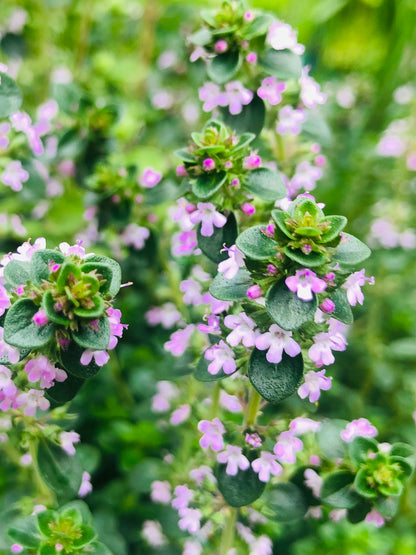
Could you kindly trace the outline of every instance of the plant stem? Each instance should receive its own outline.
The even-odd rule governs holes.
[[[216,381],[213,390],[212,400],[211,419],[214,419],[217,415],[220,393],[220,385],[218,381]]]
[[[51,489],[47,486],[42,477],[39,470],[37,459],[38,441],[35,439],[31,439],[29,445],[29,452],[31,456],[32,460],[32,465],[34,472],[34,481],[36,485],[38,490],[39,496],[46,505],[50,505],[55,502],[55,498],[54,494]]]
[[[251,387],[247,409],[245,419],[245,425],[248,427],[252,427],[256,424],[257,415],[261,401],[261,397],[259,393],[252,387]]]
[[[227,554],[233,546],[234,541],[236,518],[237,520],[237,509],[233,507],[229,507],[227,517],[226,515],[225,525],[223,529],[220,546],[219,555],[227,555]]]

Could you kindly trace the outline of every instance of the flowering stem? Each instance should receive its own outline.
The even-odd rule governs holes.
[[[249,400],[246,413],[245,422],[246,427],[253,427],[256,422],[257,415],[261,401],[261,397],[259,393],[252,387],[249,396]]]
[[[228,513],[226,516],[225,525],[223,529],[221,540],[220,549],[219,551],[220,555],[227,555],[231,548],[233,547],[235,531],[235,527],[237,516],[237,509],[233,507],[228,507]]]
[[[218,381],[216,381],[214,386],[212,400],[211,419],[214,419],[217,415],[218,408],[219,404],[220,392],[220,385]]]

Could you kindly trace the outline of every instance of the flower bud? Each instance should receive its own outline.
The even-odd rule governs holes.
[[[256,53],[255,52],[251,52],[247,54],[245,60],[246,58],[246,62],[250,64],[254,64],[256,63],[258,58]]]
[[[334,311],[335,310],[335,306],[334,302],[330,299],[329,298],[325,298],[321,303],[319,306],[322,312],[326,313],[330,313]]]
[[[202,166],[204,171],[211,171],[215,169],[216,165],[215,166],[215,162],[212,158],[208,158],[203,161]]]
[[[49,320],[46,314],[43,310],[38,310],[34,315],[31,320],[39,327],[41,327],[45,325],[49,322]]]
[[[184,165],[178,165],[176,169],[176,175],[179,177],[186,177],[188,176],[188,172],[186,170]]]
[[[255,208],[251,203],[245,202],[241,207],[241,209],[245,214],[250,216],[254,214],[256,210]]]
[[[228,44],[226,40],[222,39],[216,42],[214,48],[216,52],[220,54],[226,52],[228,48]]]
[[[254,285],[248,288],[247,292],[247,296],[251,299],[256,299],[262,296],[262,291],[259,285],[257,284]]]

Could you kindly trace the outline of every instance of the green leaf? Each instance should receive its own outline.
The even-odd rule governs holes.
[[[37,521],[38,527],[41,532],[44,536],[48,538],[51,533],[51,529],[49,526],[50,523],[56,521],[56,513],[51,510],[47,510],[37,514]]]
[[[347,298],[346,290],[342,288],[338,288],[333,294],[330,299],[335,303],[335,308],[330,316],[348,325],[352,324],[354,320],[352,310]]]
[[[210,64],[207,68],[207,73],[210,79],[212,79],[215,83],[222,84],[226,83],[232,80],[238,69],[241,62],[239,52],[238,50],[230,50],[226,52],[218,55],[213,58]]]
[[[63,515],[67,513],[67,511],[71,511],[76,510],[81,517],[81,521],[83,524],[92,525],[93,523],[93,519],[90,511],[88,506],[83,500],[77,499],[65,504],[64,506],[60,507],[58,512]],[[77,451],[78,453],[78,446]]]
[[[65,258],[61,252],[55,250],[49,249],[44,249],[42,250],[38,250],[33,253],[30,266],[31,278],[33,282],[39,285],[42,283],[42,280],[48,280],[50,272],[49,263],[51,262],[55,263],[62,264]]]
[[[51,290],[47,290],[44,294],[42,298],[42,308],[49,319],[51,321],[57,324],[63,325],[65,326],[70,324],[70,320],[61,312],[56,312],[54,308],[55,302]]]
[[[244,231],[237,237],[236,244],[237,248],[246,256],[254,260],[266,260],[275,257],[277,252],[278,243],[261,231],[266,230],[267,224],[263,225],[259,225],[249,228]]]
[[[222,369],[216,374],[212,374],[208,372],[208,366],[210,362],[202,355],[198,362],[193,374],[195,379],[201,382],[208,382],[217,381],[225,378],[233,374],[226,374]]]
[[[174,151],[174,155],[178,158],[183,161],[191,164],[196,163],[196,159],[193,155],[189,153],[187,148],[183,148]]]
[[[218,273],[211,285],[209,290],[212,296],[219,300],[230,301],[235,301],[243,299],[247,299],[247,290],[253,283],[250,273],[243,269],[240,269],[237,274],[233,279],[226,279],[222,273]]]
[[[317,434],[318,443],[324,455],[329,459],[333,459],[344,458],[347,451],[347,444],[342,440],[341,433],[345,428],[348,423],[346,420],[332,419],[321,423],[321,426]]]
[[[297,329],[306,323],[314,319],[318,303],[316,295],[313,295],[313,300],[309,301],[304,301],[298,298],[296,293],[289,290],[285,284],[284,280],[280,280],[270,288],[266,296],[266,309],[273,321],[285,330],[293,330]]]
[[[11,345],[23,349],[31,349],[44,346],[53,337],[54,329],[54,325],[50,323],[40,327],[35,324],[32,320],[34,314],[38,311],[38,307],[29,299],[21,299],[12,305],[7,312],[4,324],[4,340]]]
[[[393,497],[379,497],[374,501],[374,505],[377,511],[385,517],[388,518],[393,518],[397,513],[399,506],[400,497],[395,496]]]
[[[274,364],[267,361],[266,356],[266,351],[261,351],[256,348],[252,352],[249,363],[248,373],[250,381],[254,387],[263,398],[272,403],[278,403],[290,396],[296,391],[302,379],[303,373],[303,359],[301,354],[291,357],[284,352],[280,363]]]
[[[359,501],[359,497],[356,492],[351,488],[354,480],[354,474],[346,470],[342,470],[329,475],[323,482],[321,493],[321,498],[323,502],[333,507],[341,509],[349,509],[355,506]]]
[[[108,348],[110,337],[110,325],[107,317],[105,316],[99,318],[97,325],[93,328],[87,323],[82,323],[77,331],[72,331],[72,336],[75,342],[80,346],[86,349],[97,350],[105,350]]]
[[[79,548],[85,546],[89,544],[95,539],[97,538],[97,534],[95,530],[91,526],[87,526],[83,525],[80,529],[81,533],[82,534],[80,538],[75,539],[73,543],[74,547]]]
[[[311,216],[318,221],[324,219],[324,215],[322,211],[319,207],[316,202],[307,196],[301,196],[297,197],[289,209],[289,214],[293,214],[294,219],[299,222],[301,222],[307,212]]]
[[[416,343],[413,337],[407,337],[400,339],[396,340],[389,344],[385,355],[396,360],[407,361],[412,361],[416,360]]]
[[[24,547],[35,549],[38,547],[41,538],[37,524],[37,519],[35,515],[32,516],[21,518],[15,521],[13,525],[8,529],[8,534],[12,540]]]
[[[247,40],[250,40],[256,37],[266,34],[271,24],[274,20],[273,16],[269,14],[265,13],[261,13],[256,16],[254,20],[250,22],[247,26],[242,32],[242,37]]]
[[[378,453],[378,445],[376,441],[369,438],[359,436],[354,438],[352,442],[349,445],[349,454],[352,461],[357,466],[368,459],[370,453]]]
[[[189,42],[198,46],[204,46],[208,44],[212,41],[212,35],[210,31],[206,28],[202,28],[197,31],[191,34],[188,38]]]
[[[275,201],[283,198],[287,196],[287,190],[279,173],[268,168],[263,168],[263,167],[251,171],[247,173],[243,184],[244,188],[248,190],[263,200],[268,201]]]
[[[286,225],[286,221],[289,217],[290,218],[289,214],[281,210],[276,209],[271,212],[272,217],[274,221],[282,233],[287,237],[291,239],[295,239],[295,237]]]
[[[199,199],[204,200],[209,198],[215,194],[222,186],[226,182],[227,174],[224,170],[219,172],[207,172],[200,175],[192,182],[192,191]]]
[[[54,406],[58,406],[70,401],[74,398],[84,383],[85,380],[76,377],[68,373],[67,379],[63,382],[59,382],[55,381],[55,385],[49,389],[45,390],[45,394],[48,399],[51,400]]]
[[[302,492],[295,484],[290,482],[286,483],[280,483],[271,487],[266,492],[263,499],[267,511],[267,515],[270,519],[282,522],[288,522],[302,519],[306,513],[308,506],[305,498]]]
[[[94,357],[88,365],[82,365],[80,361],[82,355],[85,350],[74,342],[69,345],[68,349],[61,349],[61,358],[64,368],[73,376],[84,379],[91,377],[98,373],[101,367],[99,367],[94,361]],[[64,385],[67,382],[63,382]]]
[[[306,110],[306,119],[302,125],[302,130],[301,134],[307,139],[317,142],[323,146],[327,147],[331,145],[333,139],[331,130],[323,116],[318,111],[312,110]]]
[[[198,246],[205,255],[211,260],[217,264],[222,261],[228,258],[228,251],[220,252],[225,246],[230,247],[235,244],[238,232],[236,219],[233,213],[231,212],[228,217],[225,225],[221,228],[214,228],[214,232],[212,236],[206,237],[201,234],[201,225],[198,226],[197,233]]]
[[[344,216],[335,215],[333,216],[329,216],[324,218],[321,222],[322,223],[330,222],[330,226],[329,230],[321,235],[320,243],[327,243],[333,240],[339,236],[341,231],[343,230],[348,221]]]
[[[265,105],[262,99],[255,94],[254,95],[252,100],[249,104],[242,106],[242,111],[238,114],[231,114],[227,108],[221,109],[222,118],[225,124],[240,134],[248,132],[259,135],[264,125],[266,112]]]
[[[309,254],[305,254],[299,249],[294,250],[287,246],[288,247],[284,247],[284,254],[290,259],[294,261],[303,266],[311,268],[317,267],[325,264],[327,260],[326,256],[322,253],[313,251]]]
[[[365,467],[360,469],[357,473],[355,477],[354,483],[354,487],[358,494],[364,497],[369,499],[373,499],[377,497],[377,492],[370,487],[367,481],[368,474],[369,470]]]
[[[120,288],[121,282],[121,269],[119,264],[114,260],[105,256],[97,254],[90,254],[85,259],[85,263],[95,262],[104,264],[109,266],[112,270],[112,276],[111,283],[109,287],[109,293],[111,297],[115,297],[118,292]]]
[[[230,152],[231,155],[234,155],[238,153],[247,148],[247,147],[255,138],[255,134],[253,133],[247,132],[240,135],[239,140],[235,147],[234,146]]]
[[[227,503],[233,507],[240,507],[248,505],[252,503],[261,496],[265,488],[265,483],[260,481],[257,474],[249,467],[246,471],[239,470],[235,476],[228,475],[226,472],[226,464],[220,464],[217,469],[216,476],[218,483],[218,488]]]
[[[263,67],[267,73],[282,80],[295,79],[300,79],[302,72],[302,65],[300,57],[290,50],[283,50],[277,51],[273,49],[267,49],[259,60],[259,65]]]
[[[89,273],[96,270],[96,273],[102,276],[101,280],[106,280],[100,286],[100,293],[105,294],[109,291],[113,278],[113,272],[112,268],[109,264],[101,262],[87,262],[81,266],[81,271],[84,273]]]
[[[403,474],[399,477],[402,479],[404,474],[405,477],[409,477],[412,473],[414,468],[414,464],[412,464],[406,459],[400,456],[390,456],[389,461],[389,463],[393,464],[396,463],[400,466],[402,473]]]
[[[334,261],[346,266],[354,265],[362,262],[370,256],[371,250],[365,244],[355,237],[343,231],[341,242],[337,248],[332,258]]]
[[[353,524],[356,524],[363,521],[368,513],[372,508],[372,504],[364,499],[362,499],[353,507],[347,510],[347,520]]]
[[[390,454],[392,456],[398,456],[406,459],[412,457],[414,457],[416,453],[414,449],[411,445],[404,443],[399,442],[394,444],[393,445],[391,449]]]
[[[73,310],[74,314],[79,317],[84,318],[97,318],[103,315],[105,311],[105,304],[103,299],[98,295],[96,295],[90,299],[94,302],[94,307],[90,308],[78,307]]]
[[[30,278],[30,263],[16,260],[11,260],[4,268],[4,277],[8,285],[13,287],[17,287],[20,285],[25,285]]]
[[[77,279],[81,278],[81,268],[69,260],[67,260],[61,267],[57,280],[57,289],[59,293],[64,292],[66,285],[67,287],[68,278],[71,274]]]
[[[69,498],[76,497],[81,484],[83,470],[79,464],[77,457],[66,454],[61,447],[43,439],[41,439],[39,443],[37,460],[40,474],[45,483],[56,493],[59,498]]]
[[[89,546],[88,555],[113,555],[112,551],[105,545],[103,543],[99,542],[95,542]]]
[[[12,78],[5,73],[1,73],[0,78],[0,118],[3,119],[18,111],[22,103],[22,96],[20,90]]]

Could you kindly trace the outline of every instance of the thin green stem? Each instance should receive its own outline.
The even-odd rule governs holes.
[[[233,548],[236,522],[237,516],[237,509],[233,507],[229,507],[227,517],[226,515],[225,525],[223,529],[220,546],[219,555],[227,555],[229,551]]]
[[[38,490],[39,498],[41,498],[45,505],[49,506],[55,502],[55,496],[51,489],[47,486],[42,477],[39,470],[37,459],[38,440],[32,438],[29,443],[29,452],[31,456],[32,460],[32,466],[34,470],[34,481]]]
[[[220,387],[220,383],[217,381],[214,386],[213,391],[212,401],[211,414],[211,419],[214,419],[217,415],[218,408],[219,404],[220,392],[221,388]]]
[[[259,393],[252,387],[251,387],[248,404],[245,417],[245,425],[248,427],[252,427],[255,425],[260,404],[262,399]]]

